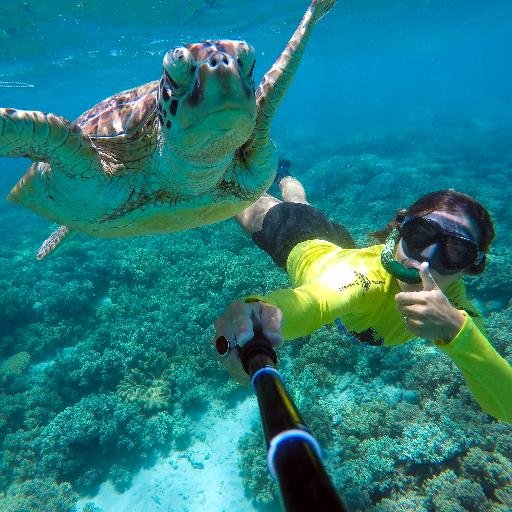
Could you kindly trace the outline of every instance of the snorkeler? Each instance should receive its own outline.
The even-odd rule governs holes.
[[[215,345],[219,360],[239,382],[248,382],[240,363],[238,349],[252,339],[254,330],[258,327],[273,345],[310,334],[322,326],[332,322],[362,343],[387,346],[400,345],[416,337],[427,338],[452,359],[461,372],[474,398],[485,412],[503,421],[512,422],[512,366],[496,352],[482,331],[482,319],[466,296],[462,275],[484,272],[487,252],[494,237],[493,223],[487,210],[472,197],[450,189],[426,194],[406,209],[400,211],[384,230],[375,233],[376,238],[387,243],[356,249],[347,231],[345,240],[323,214],[308,204],[303,187],[296,179],[285,175],[279,180],[284,202],[266,194],[238,216],[238,221],[259,247],[268,252],[275,262],[287,271],[293,287],[246,298],[244,302],[233,302],[216,321]]]

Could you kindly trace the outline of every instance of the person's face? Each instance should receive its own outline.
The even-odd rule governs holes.
[[[439,250],[438,241],[435,241],[423,248],[421,252],[421,259],[415,259],[407,255],[403,246],[403,240],[401,237],[398,243],[397,243],[394,256],[396,261],[410,268],[419,269],[421,261],[429,261],[434,255],[435,251]],[[473,222],[464,213],[450,213],[442,211],[431,212],[439,217],[443,217],[467,230],[473,237],[476,241],[478,238],[478,232]],[[444,289],[462,277],[464,270],[448,274],[442,274],[430,267],[431,274],[438,286],[442,289]],[[423,289],[422,284],[410,284],[397,280],[399,286],[402,291],[419,291]]]

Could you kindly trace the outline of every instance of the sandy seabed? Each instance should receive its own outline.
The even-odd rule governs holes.
[[[140,470],[133,478],[132,486],[123,493],[118,493],[110,482],[106,482],[101,485],[96,496],[80,499],[77,504],[78,512],[82,511],[85,504],[91,502],[105,512],[203,512],[207,510],[214,512],[252,512],[256,510],[245,495],[242,480],[239,473],[237,445],[239,437],[249,430],[258,412],[256,397],[248,397],[227,413],[223,407],[221,417],[215,406],[203,416],[194,437],[195,440],[187,450],[172,452],[169,456],[161,458],[150,468]],[[262,449],[262,457],[267,456]]]

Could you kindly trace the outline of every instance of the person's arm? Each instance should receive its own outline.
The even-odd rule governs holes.
[[[361,285],[349,287],[344,292],[314,283],[309,283],[293,289],[282,289],[265,296],[251,296],[244,302],[234,302],[227,307],[223,315],[215,321],[216,334],[213,341],[219,360],[233,377],[241,383],[248,383],[248,378],[241,366],[237,347],[243,346],[253,338],[255,329],[260,329],[268,340],[275,346],[285,339],[292,339],[309,334],[319,327],[332,321],[343,312],[349,312],[358,302],[358,296],[362,292]],[[217,343],[220,338],[223,350],[219,351]],[[225,349],[228,343],[229,349]]]
[[[417,336],[429,339],[452,359],[461,372],[474,398],[485,412],[503,421],[512,422],[512,368],[508,362],[497,353],[475,322],[465,311],[454,307],[432,278],[427,263],[422,263],[419,270],[423,285],[423,291],[415,292],[399,293],[395,298],[399,310],[404,316],[408,329]],[[462,303],[466,302],[465,297],[459,297],[457,302]]]
[[[244,302],[251,302],[258,301],[278,307],[282,313],[281,332],[284,340],[290,340],[310,334],[322,326],[332,322],[342,313],[349,313],[357,302],[362,291],[360,286],[355,286],[343,291],[315,283],[309,283],[293,289],[281,289],[266,295],[249,296]]]
[[[436,345],[453,360],[455,364],[460,370],[473,396],[484,411],[496,418],[508,422],[512,422],[512,367],[504,358],[500,356],[467,313],[462,312],[465,316],[465,320],[461,329],[454,339],[448,343],[441,341],[435,341]]]

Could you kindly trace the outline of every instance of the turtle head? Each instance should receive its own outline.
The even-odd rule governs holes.
[[[158,94],[158,114],[165,140],[173,152],[183,159],[209,163],[224,159],[247,141],[254,129],[256,116],[256,106],[253,75],[255,60],[254,49],[244,41],[218,40],[209,40],[203,42],[174,48],[167,53],[163,60],[163,72]]]

